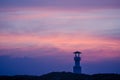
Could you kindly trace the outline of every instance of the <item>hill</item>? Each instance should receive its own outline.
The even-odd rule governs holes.
[[[23,75],[9,76],[0,76],[0,80],[120,80],[120,74],[96,74],[92,75],[80,74],[76,74],[69,72],[51,72],[53,73],[49,73],[41,76],[33,76]]]

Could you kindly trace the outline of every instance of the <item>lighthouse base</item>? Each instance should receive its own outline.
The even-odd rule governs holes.
[[[81,74],[81,67],[79,66],[74,66],[73,68],[73,72],[79,74]]]

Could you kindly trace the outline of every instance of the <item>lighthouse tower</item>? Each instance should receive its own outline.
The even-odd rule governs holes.
[[[73,67],[73,72],[79,74],[81,74],[81,70],[80,61],[81,60],[80,56],[81,52],[77,51],[75,53],[74,51],[75,57],[74,56],[75,65]]]

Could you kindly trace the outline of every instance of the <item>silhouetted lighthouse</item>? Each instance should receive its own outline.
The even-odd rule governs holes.
[[[74,51],[75,57],[74,56],[75,65],[73,67],[73,72],[79,74],[81,74],[81,68],[80,63],[81,57],[80,56],[81,52],[77,51],[75,53]]]

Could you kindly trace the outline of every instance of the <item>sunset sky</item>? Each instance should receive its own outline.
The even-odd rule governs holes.
[[[0,0],[0,75],[17,75],[24,74],[35,75],[39,75],[54,71],[61,71],[72,72],[72,68],[74,65],[73,56],[74,58],[73,52],[77,50],[82,52],[81,56],[82,58],[81,64],[82,68],[82,72],[86,74],[105,73],[120,73],[120,16],[120,0]]]

